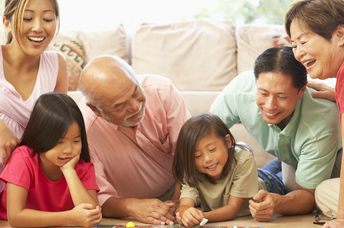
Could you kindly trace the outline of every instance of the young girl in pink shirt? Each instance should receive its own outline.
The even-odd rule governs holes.
[[[100,222],[102,217],[97,198],[98,187],[96,183],[94,167],[90,160],[88,147],[83,117],[76,103],[68,95],[57,93],[49,93],[43,95],[37,100],[24,133],[19,147],[14,150],[9,161],[0,177],[6,184],[4,191],[0,194],[0,218],[9,220],[10,226],[23,227],[63,226],[72,225],[89,227],[95,226]]]
[[[3,24],[8,35],[6,44],[0,46],[0,150],[0,158],[5,165],[12,151],[17,145],[27,124],[31,112],[34,104],[40,95],[49,92],[56,92],[67,93],[67,76],[66,63],[63,57],[55,51],[45,51],[59,28],[59,8],[56,0],[6,0],[3,15]]]

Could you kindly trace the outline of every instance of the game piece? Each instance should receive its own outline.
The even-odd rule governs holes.
[[[200,224],[200,226],[201,226],[205,225],[208,221],[208,219],[204,218],[203,218]]]
[[[135,224],[133,222],[129,222],[126,224],[126,228],[135,228]]]

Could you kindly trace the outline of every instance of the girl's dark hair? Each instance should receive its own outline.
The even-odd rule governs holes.
[[[21,32],[23,17],[26,6],[29,0],[5,0],[5,8],[3,14],[3,15],[7,21],[11,21],[12,24],[13,22],[14,28],[14,32],[16,36],[19,36]],[[55,14],[57,26],[57,32],[59,31],[60,23],[60,19],[59,6],[57,0],[50,0],[53,6]],[[7,36],[7,45],[11,42],[13,38],[13,34],[9,33]]]
[[[48,93],[40,96],[35,104],[26,128],[22,137],[20,145],[25,145],[33,149],[34,153],[43,153],[55,147],[60,139],[64,137],[72,123],[76,121],[79,127],[82,146],[80,157],[86,162],[90,161],[89,151],[86,134],[83,116],[77,105],[72,98],[65,94],[59,93]]]
[[[190,186],[195,187],[198,182],[198,176],[201,175],[197,170],[195,166],[195,151],[197,143],[204,137],[212,133],[221,138],[223,138],[225,144],[227,145],[225,138],[227,134],[229,135],[231,140],[232,144],[230,148],[228,148],[228,159],[226,164],[221,174],[221,178],[227,174],[233,161],[235,161],[234,154],[236,143],[234,138],[228,128],[225,124],[218,116],[211,114],[201,114],[191,118],[185,122],[180,131],[178,137],[176,145],[176,150],[173,163],[172,171],[175,178],[178,183],[183,184],[187,184]],[[205,175],[210,181],[212,181],[209,177]]]
[[[256,58],[254,69],[254,73],[257,80],[261,73],[270,72],[279,72],[291,78],[292,80],[293,86],[299,90],[304,87],[307,83],[307,72],[304,66],[298,61],[295,58],[291,47],[274,47],[266,50],[260,55]]]
[[[285,16],[285,29],[290,38],[290,29],[291,23],[295,20],[304,25],[308,28],[313,32],[321,36],[327,40],[331,40],[332,34],[336,30],[337,26],[344,23],[344,0],[301,0],[295,2],[289,9]]]

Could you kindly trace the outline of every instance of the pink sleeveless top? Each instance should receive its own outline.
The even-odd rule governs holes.
[[[2,49],[0,45],[0,119],[2,119],[7,126],[14,134],[14,135],[20,139],[28,122],[31,112],[36,101],[40,95],[46,93],[54,91],[56,84],[58,72],[58,66],[59,66],[57,53],[52,51],[46,51],[41,54],[40,59],[40,63],[36,83],[33,90],[31,95],[27,100],[23,100],[21,96],[15,89],[6,79],[4,75]]]

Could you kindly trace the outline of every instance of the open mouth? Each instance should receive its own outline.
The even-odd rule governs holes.
[[[212,171],[216,170],[216,169],[218,165],[218,163],[214,164],[210,166],[206,167],[206,169]]]
[[[315,64],[316,60],[311,60],[313,61],[310,61],[306,63],[305,64],[306,69],[308,70]]]
[[[34,42],[41,42],[46,39],[45,38],[45,37],[28,37],[28,40]]]

